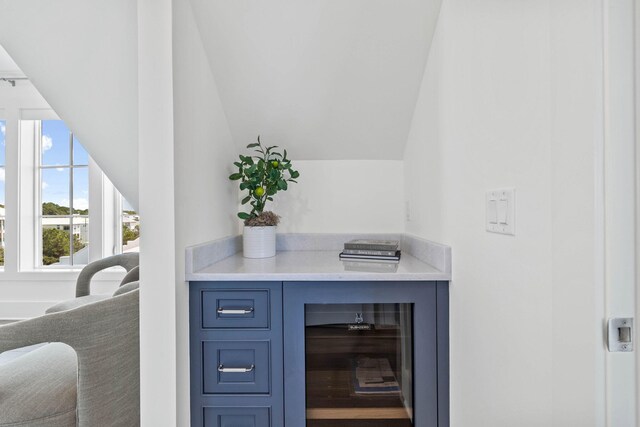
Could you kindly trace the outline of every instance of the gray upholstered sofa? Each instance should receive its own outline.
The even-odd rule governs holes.
[[[43,342],[49,343],[0,367],[0,427],[63,427],[84,426],[99,427],[120,426],[133,427],[139,425],[139,300],[137,264],[137,255],[125,254],[112,257],[88,265],[79,276],[76,291],[80,298],[54,306],[43,316],[0,326],[0,352]],[[90,296],[90,279],[98,270],[120,264],[129,271],[118,290],[111,296]]]

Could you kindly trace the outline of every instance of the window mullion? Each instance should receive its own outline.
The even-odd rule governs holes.
[[[18,229],[19,221],[19,210],[18,206],[19,200],[19,144],[19,119],[20,111],[17,109],[6,110],[5,155],[5,237],[4,260],[4,271],[8,273],[14,273],[18,271],[18,261],[19,233]]]

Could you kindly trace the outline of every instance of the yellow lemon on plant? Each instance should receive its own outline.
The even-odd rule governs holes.
[[[265,192],[264,188],[260,187],[259,187],[254,190],[254,192],[255,196],[260,197],[262,197],[263,196]]]
[[[272,166],[275,168],[277,168],[279,166],[279,162],[274,160],[275,161],[271,161]]]

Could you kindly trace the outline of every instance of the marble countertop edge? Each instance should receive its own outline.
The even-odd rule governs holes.
[[[362,280],[383,281],[451,281],[451,247],[407,234],[312,234],[284,233],[277,236],[277,253],[275,257],[261,260],[250,260],[242,257],[242,235],[230,236],[187,248],[185,254],[185,272],[187,281],[246,281],[250,280],[275,281],[354,281]],[[346,265],[337,258],[345,242],[357,238],[371,238],[400,240],[403,256],[395,271],[346,271]]]

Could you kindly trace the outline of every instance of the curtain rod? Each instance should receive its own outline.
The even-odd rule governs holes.
[[[16,81],[21,80],[29,80],[28,77],[0,77],[0,81],[4,81],[10,84],[11,84],[12,88],[16,86]]]

